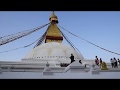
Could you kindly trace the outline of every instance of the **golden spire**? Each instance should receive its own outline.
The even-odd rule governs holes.
[[[45,43],[52,42],[57,42],[62,43],[63,39],[62,35],[59,28],[58,28],[57,24],[58,22],[57,17],[54,12],[53,10],[52,13],[49,19],[51,23],[47,30],[46,39],[45,38]]]
[[[50,17],[51,18],[56,18],[57,20],[57,17],[54,12],[53,10],[52,13]]]
[[[55,14],[53,10],[52,13],[50,17],[49,18],[50,22],[54,21],[54,22],[58,23],[58,18]]]

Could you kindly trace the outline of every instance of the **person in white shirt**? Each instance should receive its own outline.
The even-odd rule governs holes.
[[[114,67],[114,60],[111,58],[110,60],[112,67],[113,69]]]
[[[118,66],[116,58],[114,56],[114,68],[118,68]]]
[[[120,67],[120,61],[118,57],[118,62]]]

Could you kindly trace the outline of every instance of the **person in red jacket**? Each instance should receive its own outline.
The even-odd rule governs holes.
[[[98,67],[99,65],[99,61],[97,56],[95,56],[95,63]]]

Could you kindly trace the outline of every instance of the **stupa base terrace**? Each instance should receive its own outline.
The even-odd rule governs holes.
[[[120,66],[117,67],[119,68],[112,68],[111,64],[109,63],[107,63],[107,66],[108,70],[102,70],[98,67],[94,67],[94,68],[90,65],[86,65],[86,66],[85,68],[85,64],[80,64],[79,61],[76,61],[72,63],[66,67],[62,67],[58,66],[59,67],[54,67],[49,65],[49,67],[43,65],[39,63],[30,63],[14,62],[0,62],[0,79],[119,79],[120,77]]]

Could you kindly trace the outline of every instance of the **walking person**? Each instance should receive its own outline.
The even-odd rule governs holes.
[[[102,65],[102,58],[100,58],[100,69]]]
[[[117,68],[118,68],[118,66],[116,58],[114,56],[114,67]]]
[[[99,61],[97,56],[95,56],[95,63],[98,67],[99,65]]]
[[[111,58],[110,60],[112,67],[113,69],[114,67],[114,60]]]
[[[120,67],[120,61],[118,57],[118,62]]]
[[[71,63],[75,61],[74,59],[74,55],[72,54],[71,53],[70,60],[71,58]]]

